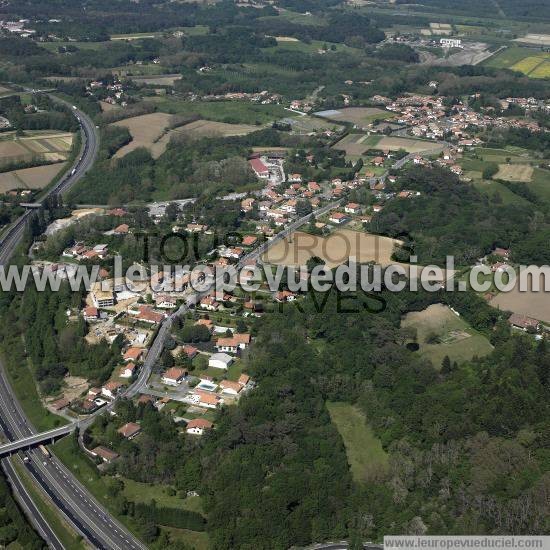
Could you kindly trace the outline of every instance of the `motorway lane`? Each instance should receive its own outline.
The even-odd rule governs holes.
[[[63,550],[64,548],[61,542],[51,528],[46,520],[36,506],[19,477],[14,468],[11,461],[19,459],[15,458],[13,459],[2,459],[1,465],[5,475],[19,504],[23,509],[25,513],[30,519],[33,526],[43,539],[45,540],[49,547],[55,550]]]
[[[96,548],[112,550],[140,550],[145,548],[127,529],[111,518],[107,512],[75,478],[56,457],[46,458],[38,451],[28,452],[29,462],[27,467],[34,480],[47,492],[70,523]],[[43,200],[52,194],[65,192],[81,178],[93,164],[97,155],[99,145],[95,125],[86,115],[69,105],[74,114],[79,118],[84,136],[81,154],[74,168],[44,195]],[[0,416],[4,430],[9,439],[19,439],[37,432],[27,420],[21,408],[16,401],[0,364]],[[23,236],[31,212],[27,212],[15,222],[10,229],[0,240],[0,264],[5,265]],[[38,523],[40,518],[34,506],[30,510],[34,521]],[[54,98],[58,102],[68,105],[67,102]],[[12,477],[16,480],[17,474],[12,470]],[[17,490],[17,482],[12,486]]]
[[[47,458],[38,450],[27,451],[30,462],[26,465],[32,477],[44,489],[67,519],[95,548],[110,550],[123,549],[139,550],[146,548],[138,541],[121,525],[110,517],[108,513],[76,479],[55,456]],[[18,439],[32,434],[34,430],[25,417],[18,403],[13,397],[13,393],[2,369],[0,367],[0,415],[2,419],[1,426],[10,439]]]

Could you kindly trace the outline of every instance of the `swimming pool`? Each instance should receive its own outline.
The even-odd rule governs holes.
[[[196,387],[199,389],[207,391],[215,391],[217,388],[217,384],[207,381],[201,381]]]

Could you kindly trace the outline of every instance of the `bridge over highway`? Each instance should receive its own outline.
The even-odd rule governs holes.
[[[48,431],[30,435],[17,440],[0,445],[0,457],[16,453],[21,450],[29,449],[37,446],[41,444],[52,443],[58,438],[66,435],[74,431],[79,426],[79,422],[73,422],[64,426]]]

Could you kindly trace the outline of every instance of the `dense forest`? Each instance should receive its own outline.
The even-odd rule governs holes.
[[[456,265],[471,265],[478,258],[486,255],[497,246],[511,248],[513,257],[523,263],[547,263],[548,257],[545,247],[540,247],[541,235],[548,235],[548,205],[541,203],[527,203],[523,206],[507,204],[489,198],[470,185],[464,183],[444,168],[430,168],[419,166],[412,166],[400,175],[393,189],[397,191],[408,189],[419,191],[422,195],[408,200],[395,200],[388,202],[383,210],[375,216],[371,224],[371,230],[394,237],[406,235],[406,248],[414,250],[420,264],[433,263],[444,265],[446,255],[454,255]],[[404,250],[396,252],[399,260],[406,260],[410,253]]]
[[[198,490],[205,501],[209,532],[214,548],[262,548],[285,547],[330,539],[377,540],[386,532],[417,534],[472,533],[544,533],[549,528],[546,495],[548,488],[548,405],[550,350],[527,337],[512,336],[503,319],[475,295],[378,295],[386,307],[376,314],[365,310],[372,296],[331,294],[324,296],[312,295],[298,305],[261,319],[255,344],[245,359],[247,370],[259,384],[256,390],[218,416],[216,431],[198,441],[177,435],[171,420],[150,406],[120,402],[115,419],[100,418],[86,437],[88,444],[109,443],[123,456],[110,471],[141,482],[171,484],[179,491]],[[491,339],[496,349],[490,356],[463,364],[433,365],[405,347],[411,332],[399,326],[403,313],[447,300]],[[348,402],[362,409],[390,457],[389,470],[369,482],[356,483],[350,474],[345,449],[326,409],[326,401]],[[124,441],[115,430],[127,421],[140,421],[145,434],[134,442]],[[182,511],[175,521],[201,531],[200,519]],[[135,517],[136,510],[119,494],[116,498],[120,512]],[[155,522],[155,512],[147,509],[143,518]],[[346,314],[341,313],[342,299],[346,304]]]
[[[516,336],[509,340],[509,330],[498,320],[485,324],[497,349],[488,357],[442,370],[405,349],[406,333],[398,327],[401,314],[445,297],[407,296],[385,297],[387,308],[380,314],[364,313],[365,296],[347,297],[348,314],[340,313],[336,295],[330,295],[320,312],[311,296],[303,305],[263,319],[256,343],[246,361],[250,374],[259,381],[259,388],[236,407],[223,412],[214,435],[206,440],[201,454],[210,530],[216,548],[239,547],[272,548],[350,536],[356,540],[376,540],[386,533],[544,533],[548,528],[548,455],[547,433],[550,354],[544,343],[535,345],[531,339]],[[327,400],[355,403],[361,407],[390,455],[390,471],[379,481],[357,486],[350,478],[344,448],[324,406]],[[455,302],[459,311],[466,304]]]
[[[402,5],[414,5],[415,10],[430,12],[440,10],[447,13],[462,14],[470,16],[474,13],[478,16],[491,18],[498,17],[516,19],[538,20],[539,19],[549,19],[548,6],[545,0],[522,0],[519,2],[516,0],[499,0],[498,5],[499,10],[495,10],[496,5],[492,2],[481,3],[476,0],[463,0],[459,3],[452,0],[424,0],[420,6],[415,0],[396,0],[396,3]]]

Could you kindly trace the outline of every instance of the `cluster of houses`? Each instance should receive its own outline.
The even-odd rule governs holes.
[[[468,146],[476,145],[482,142],[471,135],[472,129],[499,128],[526,128],[536,133],[541,130],[537,121],[490,115],[490,108],[481,114],[460,101],[449,107],[451,115],[447,116],[447,109],[444,105],[442,97],[411,95],[398,98],[392,101],[382,97],[370,98],[383,102],[387,110],[397,113],[396,122],[407,126],[409,135],[431,139],[454,139],[459,145]],[[530,105],[529,100],[518,98],[512,98],[515,100],[503,104],[513,103]],[[476,94],[471,97],[472,101],[479,98],[480,94]]]
[[[123,83],[118,80],[115,75],[113,82],[108,83],[98,80],[91,81],[86,87],[86,91],[87,95],[92,96],[97,95],[101,97],[104,102],[113,105],[119,105],[123,107],[127,106],[125,91]],[[104,97],[105,93],[107,97]]]
[[[28,23],[30,22],[29,19],[20,19],[17,21],[0,21],[0,29],[9,33],[18,35],[24,38],[34,35],[36,31],[27,27]]]
[[[82,242],[78,242],[66,249],[62,253],[62,257],[80,261],[89,260],[100,260],[107,258],[108,254],[108,244],[99,244],[92,247],[88,247]]]
[[[526,98],[520,97],[509,97],[504,99],[499,102],[502,109],[507,109],[511,105],[515,105],[527,111],[537,111],[550,112],[550,99],[543,100],[537,99],[533,97]]]
[[[274,104],[280,104],[283,99],[281,95],[264,90],[263,91],[250,93],[246,92],[228,92],[224,94],[211,94],[201,95],[194,92],[189,92],[188,95],[190,100],[195,101],[199,100],[206,101],[247,101],[263,105]],[[209,71],[209,67],[202,67],[198,71],[204,73]]]

